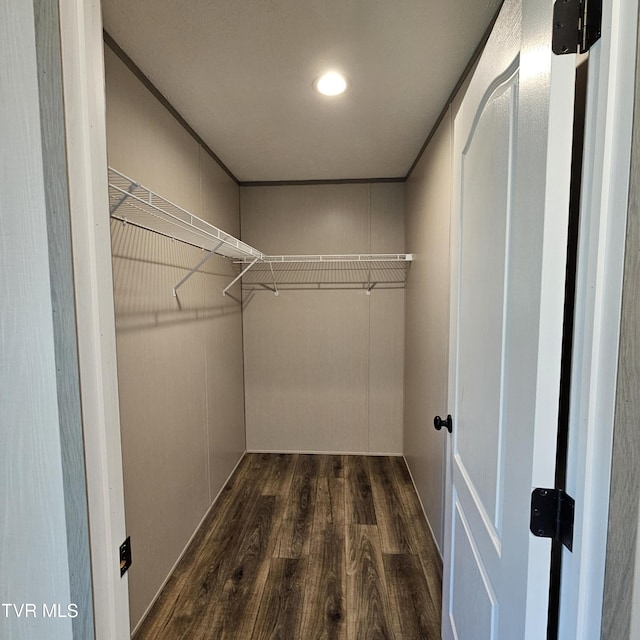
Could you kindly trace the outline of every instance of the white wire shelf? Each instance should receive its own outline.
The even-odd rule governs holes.
[[[113,168],[109,168],[109,196],[111,217],[121,221],[192,245],[223,256],[238,259],[263,259],[263,253],[167,200]]]
[[[169,201],[113,168],[109,168],[109,197],[110,215],[114,219],[208,251],[204,258],[173,288],[173,294],[215,254],[233,259],[238,274],[223,291],[224,295],[239,279],[243,280],[243,287],[272,291],[278,296],[278,287],[287,288],[312,288],[363,287],[369,293],[375,287],[405,287],[408,266],[414,257],[410,254],[350,254],[318,255],[267,255]]]
[[[243,275],[243,289],[256,291],[267,290],[277,293],[278,289],[343,289],[364,288],[368,293],[375,288],[403,288],[406,283],[407,271],[413,257],[411,254],[348,254],[346,255],[297,255],[265,256],[264,260],[255,264],[252,269]],[[234,263],[239,270],[248,261],[240,260]]]
[[[351,264],[376,262],[385,263],[404,263],[412,261],[413,257],[412,254],[330,254],[326,255],[263,255],[263,262],[278,263],[338,263]],[[239,261],[245,263],[251,260],[246,258]]]
[[[169,201],[113,168],[109,168],[109,205],[111,217],[125,224],[130,224],[191,245],[208,251],[204,257],[173,289],[173,295],[177,296],[177,290],[215,254],[230,258],[241,259],[251,259],[254,263],[264,258],[263,254],[256,249]],[[241,273],[223,290],[224,295],[242,277]]]

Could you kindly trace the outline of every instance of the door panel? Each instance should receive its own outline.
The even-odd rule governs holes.
[[[453,606],[452,617],[455,622],[455,630],[457,638],[480,638],[491,640],[495,637],[495,623],[497,616],[497,599],[486,573],[483,569],[479,551],[475,545],[470,526],[463,514],[460,504],[456,502],[454,526],[454,562],[452,586],[459,595]]]
[[[477,124],[472,130],[462,158],[462,200],[460,230],[460,263],[458,349],[458,404],[455,408],[457,427],[454,439],[454,450],[457,464],[464,468],[480,500],[480,506],[487,513],[497,533],[501,528],[504,433],[502,421],[504,369],[505,282],[508,242],[508,224],[510,216],[513,136],[515,129],[515,108],[517,96],[517,75],[513,74],[481,103]]]

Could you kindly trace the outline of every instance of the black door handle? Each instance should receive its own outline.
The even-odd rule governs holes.
[[[452,433],[452,417],[449,413],[444,421],[439,415],[434,418],[434,426],[436,430],[440,431],[444,427],[449,431],[447,432]]]

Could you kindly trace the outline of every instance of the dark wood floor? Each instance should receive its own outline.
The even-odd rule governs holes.
[[[134,640],[268,639],[295,640],[337,639],[358,640],[398,639],[440,639],[441,564],[403,458],[383,457],[258,454],[247,454],[217,501],[208,518],[137,633]]]

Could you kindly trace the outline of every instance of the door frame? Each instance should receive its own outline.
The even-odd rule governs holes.
[[[582,638],[599,637],[603,588],[613,414],[618,347],[623,248],[630,160],[631,118],[635,72],[636,19],[638,0],[612,0],[604,2],[604,28],[597,63],[600,69],[597,87],[589,88],[598,99],[599,110],[595,130],[586,135],[592,182],[589,188],[594,236],[588,250],[582,250],[582,264],[579,268],[577,298],[589,302],[589,312],[584,318],[583,332],[573,349],[580,354],[582,366],[573,381],[580,412],[574,414],[572,432],[581,436],[570,441],[569,456],[576,468],[573,493],[578,507],[576,529],[579,546],[569,562],[564,561],[560,621]],[[101,11],[99,2],[60,2],[60,14],[74,260],[76,285],[78,334],[85,442],[97,639],[129,638],[128,583],[118,575],[117,550],[125,535],[124,506],[111,269],[109,219],[107,210],[105,112]],[[583,563],[580,575],[575,570],[575,561]]]
[[[106,133],[102,21],[100,1],[67,0],[59,2],[61,47],[72,243],[82,414],[83,418],[96,640],[122,640],[130,638],[128,576],[120,577],[119,547],[126,538],[116,354],[110,223],[108,207]]]
[[[637,391],[640,386],[640,373],[637,366],[639,353],[637,337],[640,331],[640,317],[637,312],[640,275],[638,252],[640,248],[640,180],[640,83],[637,78],[640,67],[640,49],[636,56],[636,78],[629,206],[627,225],[620,343],[614,431],[614,441],[611,482],[602,628],[605,638],[640,638],[640,544],[638,544],[638,492],[630,492],[628,488],[640,486],[640,471],[637,460],[640,437],[637,426],[640,409],[640,403]]]
[[[576,501],[573,553],[563,550],[559,627],[559,637],[586,640],[600,640],[613,439],[613,424],[620,331],[620,319],[628,195],[629,186],[635,79],[638,0],[610,0],[603,3],[602,38],[590,50],[579,238],[570,414],[566,490]]]

